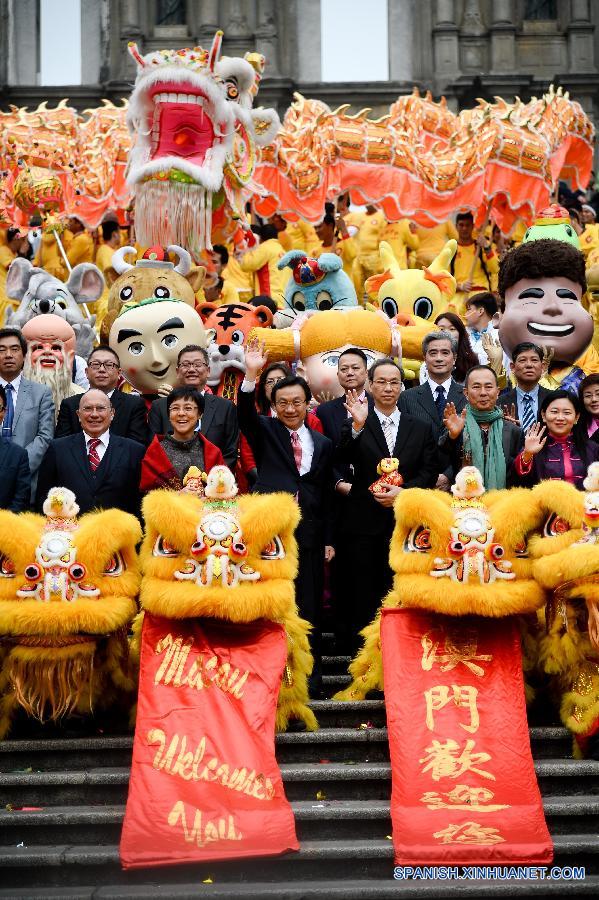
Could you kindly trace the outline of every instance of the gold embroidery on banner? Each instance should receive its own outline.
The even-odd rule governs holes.
[[[490,845],[506,841],[497,828],[490,827],[485,827],[475,822],[467,822],[460,825],[456,824],[450,824],[443,830],[433,833],[433,837],[439,839],[445,844],[450,843],[469,844]]]
[[[472,628],[456,629],[450,629],[446,632],[443,627],[435,627],[422,635],[421,640],[423,651],[421,666],[424,671],[430,671],[437,661],[440,665],[440,670],[444,672],[453,670],[461,663],[467,667],[469,671],[478,677],[483,677],[485,673],[484,669],[476,663],[483,662],[492,662],[492,654],[477,654],[478,640],[478,631]],[[444,641],[442,650],[439,649],[442,640]]]
[[[470,715],[470,724],[459,723],[461,728],[473,734],[479,729],[480,721],[477,706],[477,699],[478,689],[472,686],[454,684],[450,686],[446,685],[435,685],[424,692],[426,703],[426,724],[429,730],[434,730],[434,721],[433,712],[442,710],[452,700],[456,707],[467,707]]]
[[[184,641],[181,637],[174,638],[170,632],[158,641],[155,647],[155,654],[166,653],[154,677],[154,683],[181,687],[186,686],[200,690],[207,688],[214,684],[224,692],[229,693],[238,699],[243,698],[243,688],[250,673],[248,669],[240,675],[240,670],[236,668],[232,670],[229,662],[219,664],[218,656],[212,655],[205,663],[203,652],[196,655],[185,675],[184,670],[194,644],[193,639],[189,638]]]
[[[242,840],[243,836],[241,832],[237,830],[233,815],[213,821],[204,819],[204,815],[202,811],[196,808],[192,827],[188,827],[184,802],[179,800],[174,805],[168,816],[168,825],[173,828],[177,826],[180,820],[185,842],[194,843],[199,847],[203,847],[212,842],[221,841],[237,841]]]
[[[421,771],[421,775],[430,770],[432,779],[437,781],[444,777],[457,778],[469,771],[491,780],[496,780],[493,774],[477,767],[479,764],[491,761],[491,755],[485,751],[473,752],[476,742],[472,739],[467,740],[463,749],[456,740],[450,739],[443,742],[433,739],[432,744],[425,749],[426,756],[418,761],[425,764]]]
[[[429,810],[447,809],[458,810],[469,810],[483,812],[494,812],[504,809],[509,808],[509,804],[492,804],[488,802],[494,799],[494,793],[489,789],[482,787],[475,787],[459,784],[449,792],[440,793],[435,791],[427,792],[420,798],[420,802],[425,804]]]
[[[147,732],[147,745],[159,745],[152,763],[153,768],[181,778],[186,781],[196,781],[217,782],[228,789],[249,795],[259,800],[272,800],[275,795],[275,789],[270,778],[245,767],[237,768],[206,754],[206,736],[202,736],[195,750],[187,749],[188,741],[187,736],[175,734],[169,741],[166,734],[162,729],[154,728]]]

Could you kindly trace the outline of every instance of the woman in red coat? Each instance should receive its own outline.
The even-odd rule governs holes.
[[[155,436],[142,460],[140,490],[144,493],[156,488],[182,489],[184,477],[191,466],[195,466],[201,471],[208,473],[214,465],[225,465],[221,450],[205,438],[198,429],[200,419],[204,409],[204,397],[192,387],[183,386],[174,389],[167,397],[167,408],[170,422],[173,429],[173,434]]]

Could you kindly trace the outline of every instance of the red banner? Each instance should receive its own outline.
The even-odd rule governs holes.
[[[287,655],[287,640],[282,626],[263,620],[245,625],[213,620],[171,620],[146,614],[143,626],[137,722],[128,799],[119,852],[124,869],[179,863],[277,854],[289,849],[299,849],[293,813],[286,797],[274,750],[274,722],[279,689]]]
[[[545,821],[531,753],[524,695],[519,634],[512,619],[491,620],[480,617],[450,617],[412,609],[383,609],[381,631],[385,695],[392,769],[392,814],[395,863],[405,865],[550,864],[554,850]]]

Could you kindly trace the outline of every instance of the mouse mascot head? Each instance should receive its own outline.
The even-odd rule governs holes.
[[[509,357],[519,342],[531,341],[552,353],[552,360],[546,386],[553,389],[560,387],[576,391],[584,375],[599,371],[599,357],[590,345],[593,335],[593,320],[581,303],[586,290],[585,263],[583,254],[569,243],[551,238],[530,241],[509,252],[501,263],[499,277],[499,291],[505,302],[505,310],[499,329],[501,344]]]
[[[289,268],[293,271],[285,290],[285,308],[280,315],[291,320],[299,313],[310,311],[322,311],[358,307],[358,301],[354,285],[343,269],[343,260],[334,253],[323,253],[317,259],[308,257],[302,250],[291,250],[282,257],[277,264],[279,269]]]

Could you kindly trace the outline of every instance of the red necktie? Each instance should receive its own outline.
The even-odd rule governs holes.
[[[93,439],[93,438],[88,441],[88,454],[89,464],[92,472],[95,472],[100,464],[100,458],[98,454],[97,448],[101,442],[99,439]]]
[[[298,472],[302,471],[301,470],[302,456],[302,449],[300,439],[297,431],[291,431],[291,440],[294,458]]]

